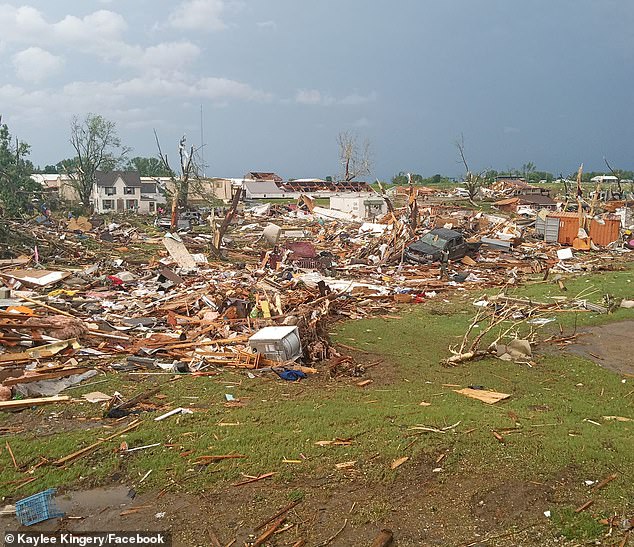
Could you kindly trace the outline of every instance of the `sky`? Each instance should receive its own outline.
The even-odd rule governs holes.
[[[471,170],[518,168],[530,161],[539,169],[569,175],[583,162],[586,170],[605,170],[603,157],[621,169],[634,169],[634,2],[628,0],[19,0],[0,0],[0,114],[13,135],[31,144],[31,161],[43,166],[74,155],[69,142],[71,118],[95,112],[116,123],[122,141],[133,149],[132,155],[156,156],[155,129],[165,152],[175,158],[180,137],[186,135],[190,144],[203,147],[207,176],[239,177],[250,171],[274,171],[286,178],[326,177],[342,173],[336,136],[345,130],[371,145],[374,172],[366,178],[388,179],[399,171],[457,176],[463,172],[455,144],[462,134]]]

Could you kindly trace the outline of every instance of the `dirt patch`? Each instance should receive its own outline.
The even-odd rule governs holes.
[[[270,545],[291,545],[303,537],[309,545],[319,545],[339,532],[329,545],[343,547],[368,546],[382,527],[394,531],[395,547],[464,545],[469,540],[485,540],[486,547],[511,544],[528,546],[566,545],[565,541],[554,544],[555,539],[541,513],[550,506],[550,488],[520,481],[493,481],[469,472],[446,478],[427,469],[427,462],[422,461],[403,472],[396,480],[370,484],[359,476],[326,476],[307,482],[279,485],[252,484],[242,488],[218,487],[197,495],[169,492],[150,492],[138,495],[128,486],[119,484],[85,491],[60,493],[56,499],[67,516],[29,527],[30,530],[61,530],[74,531],[107,530],[171,530],[175,547],[191,547],[208,544],[211,530],[224,545],[236,538],[236,545],[243,545],[255,528],[295,499],[303,500],[287,514],[287,530],[275,536]],[[16,530],[15,517],[0,518],[0,530]],[[536,524],[525,532],[513,533],[511,529],[518,525]]]
[[[548,503],[552,501],[551,488],[543,484],[524,482],[511,479],[494,487],[477,493],[471,498],[472,506],[472,515],[485,526],[489,528],[494,528],[500,525],[506,526],[519,522],[525,522],[542,514],[543,508]]]
[[[583,329],[576,343],[566,347],[565,352],[586,357],[604,368],[620,374],[634,375],[634,363],[629,345],[631,341],[630,336],[634,330],[634,321],[629,320]]]

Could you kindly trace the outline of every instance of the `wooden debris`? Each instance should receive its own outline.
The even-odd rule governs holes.
[[[352,439],[342,439],[338,438],[333,440],[327,440],[317,441],[316,440],[315,445],[322,446],[329,446],[333,445],[338,446],[348,446],[352,444]]]
[[[261,480],[269,478],[276,474],[276,472],[271,472],[256,476],[258,477],[253,477],[246,480],[235,483],[232,486],[236,487],[241,486],[252,483],[257,482]]]
[[[394,460],[391,464],[391,468],[392,470],[396,469],[409,460],[409,456],[405,456]]]
[[[5,443],[6,448],[9,453],[15,469],[19,469],[19,467],[17,463],[14,455],[8,440]]]
[[[254,530],[257,531],[263,528],[270,523],[282,516],[285,515],[299,504],[302,500],[292,502],[280,510],[270,518],[264,521],[255,527]]]
[[[125,516],[138,513],[144,509],[147,509],[153,507],[150,505],[142,505],[144,506],[139,506],[124,510],[124,511],[120,512],[119,516]]]
[[[460,420],[454,424],[442,428],[430,427],[431,426],[416,425],[408,428],[408,430],[414,430],[424,432],[429,432],[445,434],[446,432],[456,428],[461,422]]]
[[[608,421],[627,422],[634,422],[634,419],[632,418],[620,416],[602,416],[603,419]]]
[[[495,438],[501,443],[504,444],[505,442],[504,438],[500,434],[493,430],[492,433]]]
[[[57,395],[57,396],[34,398],[30,398],[26,399],[5,401],[0,402],[0,410],[20,410],[31,407],[57,403],[67,402],[71,401],[71,397]]]
[[[343,531],[346,527],[348,523],[348,519],[346,517],[343,524],[339,530],[334,534],[325,540],[323,542],[319,543],[317,547],[323,547],[329,544],[337,538]]]
[[[208,455],[200,456],[195,459],[193,463],[201,465],[207,465],[212,463],[229,459],[237,459],[246,458],[246,455],[236,454],[231,454],[229,455]]]
[[[208,534],[210,542],[211,547],[223,547],[223,546],[220,542],[218,537],[213,529],[208,529]]]
[[[370,547],[388,547],[393,541],[393,532],[388,529],[382,529],[375,538],[372,543]]]
[[[104,443],[136,428],[141,424],[141,420],[135,420],[124,429],[115,433],[88,446],[59,459],[52,463],[57,466],[63,466],[89,454],[95,450]]]
[[[26,376],[14,377],[8,378],[2,382],[3,385],[8,386],[12,386],[20,384],[30,383],[42,380],[58,379],[77,374],[82,374],[91,369],[74,367],[57,371],[34,374]]]
[[[487,404],[494,404],[502,400],[508,399],[512,395],[488,390],[481,390],[469,388],[464,388],[460,390],[454,390],[455,392],[468,397],[479,400]]]
[[[595,501],[591,499],[587,501],[580,506],[576,508],[574,512],[577,513],[579,513],[590,507],[594,502]]]
[[[597,491],[601,489],[614,480],[618,477],[618,474],[614,473],[616,474],[612,474],[595,485],[594,485],[592,489],[593,491]]]
[[[286,519],[286,516],[281,516],[271,524],[267,530],[265,531],[258,537],[253,545],[254,547],[258,547],[262,545],[271,537],[272,537],[276,530],[283,524]]]

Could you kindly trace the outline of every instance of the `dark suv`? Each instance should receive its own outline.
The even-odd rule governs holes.
[[[437,228],[427,233],[417,241],[409,245],[405,251],[405,258],[410,262],[425,264],[430,264],[434,262],[439,261],[444,250],[448,251],[450,260],[457,260],[462,258],[467,255],[474,255],[482,244],[478,243],[470,243],[466,241],[461,233],[456,231],[443,228]]]

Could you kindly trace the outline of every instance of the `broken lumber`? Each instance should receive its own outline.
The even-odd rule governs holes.
[[[454,390],[455,392],[468,397],[479,400],[487,404],[493,404],[505,399],[512,397],[510,394],[501,393],[489,390],[481,390],[469,388],[464,388],[460,390]]]
[[[122,430],[115,433],[106,438],[99,440],[84,448],[72,453],[53,462],[57,466],[62,466],[86,455],[97,449],[102,444],[138,427],[141,424],[141,420],[136,420]]]
[[[19,384],[30,383],[42,380],[56,379],[78,374],[82,374],[88,371],[88,368],[80,368],[76,367],[53,372],[40,373],[28,376],[14,377],[8,378],[1,383],[5,386],[13,386]]]
[[[0,410],[20,410],[34,406],[41,406],[43,405],[70,401],[72,397],[66,396],[61,396],[56,396],[25,399],[19,400],[13,400],[0,402]]]
[[[257,476],[259,477],[253,477],[243,481],[236,483],[233,484],[234,487],[236,487],[248,484],[262,480],[270,477],[274,475],[276,473],[274,472],[270,472]]]
[[[194,461],[195,464],[206,465],[211,463],[228,459],[233,459],[244,458],[248,457],[246,455],[238,454],[232,454],[230,455],[205,455],[197,457]]]
[[[283,515],[273,522],[266,531],[265,531],[258,537],[253,545],[254,547],[258,547],[264,544],[275,532],[283,523],[287,519]]]
[[[601,481],[595,485],[591,490],[596,491],[604,487],[612,481],[616,479],[618,476],[618,474],[611,474],[611,475]]]
[[[264,521],[254,528],[255,532],[259,530],[283,515],[287,513],[299,504],[301,500],[296,501],[292,502],[283,508],[271,517],[265,521]]]
[[[392,543],[393,539],[393,534],[391,530],[387,529],[382,529],[375,538],[372,543],[370,547],[388,547]]]

